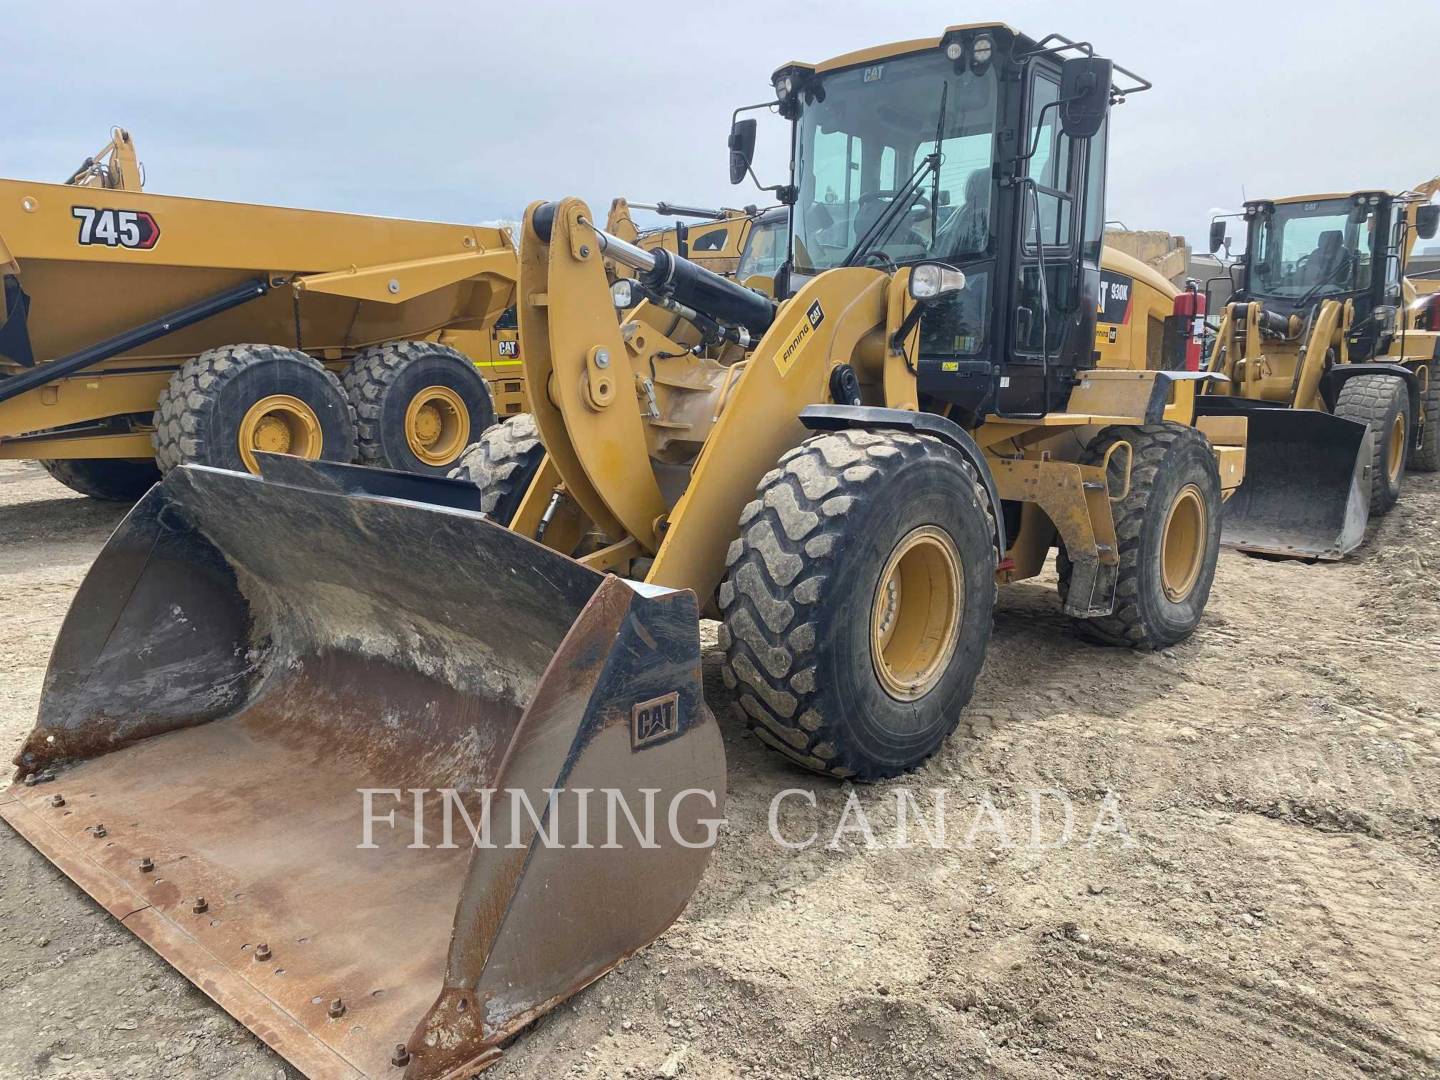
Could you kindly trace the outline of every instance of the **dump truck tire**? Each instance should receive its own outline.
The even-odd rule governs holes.
[[[482,489],[481,510],[499,524],[508,525],[512,520],[544,457],[544,449],[533,414],[520,413],[488,428],[476,443],[467,448],[456,467],[448,473],[450,478],[474,483]]]
[[[1361,375],[1347,380],[1340,389],[1334,410],[1335,415],[1365,424],[1370,428],[1373,437],[1370,511],[1372,518],[1387,513],[1399,499],[1406,465],[1411,417],[1410,401],[1406,386],[1401,379],[1387,375]]]
[[[834,776],[874,781],[911,771],[936,752],[957,725],[983,663],[992,628],[997,557],[993,514],[985,490],[964,458],[939,441],[906,433],[849,431],[813,436],[781,457],[740,517],[741,535],[731,544],[719,596],[725,683],[735,692],[737,713],[761,740],[805,767]]]
[[[495,410],[489,386],[472,361],[451,347],[428,341],[404,341],[372,346],[357,354],[341,380],[357,417],[357,460],[359,464],[431,475],[446,475],[478,435],[495,423]]]
[[[1213,583],[1220,545],[1222,506],[1218,470],[1209,444],[1197,430],[1178,424],[1106,427],[1088,446],[1081,463],[1099,466],[1110,446],[1122,438],[1133,448],[1129,492],[1113,505],[1120,562],[1114,610],[1111,615],[1074,620],[1082,635],[1102,644],[1152,649],[1168,647],[1188,638],[1200,621]],[[1068,595],[1073,567],[1062,544],[1056,563],[1062,600]],[[1123,489],[1124,452],[1112,456],[1112,490]]]
[[[272,345],[246,344],[211,349],[186,362],[172,376],[157,405],[153,446],[161,473],[192,463],[234,470],[257,471],[245,458],[257,449],[340,462],[352,462],[355,450],[355,415],[337,378],[315,359],[302,352]]]
[[[134,503],[160,479],[160,473],[153,460],[111,459],[54,459],[40,461],[41,465],[54,479],[75,491],[94,499],[124,503]]]
[[[1434,364],[1424,370],[1428,377],[1421,399],[1423,414],[1423,426],[1420,444],[1411,451],[1410,469],[1422,472],[1434,472],[1440,469],[1440,372]]]

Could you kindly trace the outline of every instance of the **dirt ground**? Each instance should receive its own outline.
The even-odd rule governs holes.
[[[665,937],[520,1036],[491,1077],[891,1078],[912,1077],[1440,1077],[1440,478],[1420,475],[1356,557],[1333,566],[1264,561],[1225,552],[1207,619],[1187,644],[1150,656],[1093,647],[1075,639],[1059,609],[1052,577],[1002,591],[991,655],[961,732],[933,762],[903,783],[854,789],[878,845],[868,851],[853,810],[837,846],[827,847],[852,790],[792,770],[723,718],[732,787],[728,826],[697,897]],[[0,824],[0,1078],[290,1077],[296,1074]],[[79,581],[121,510],[74,496],[31,465],[1,464],[0,481],[0,757],[9,758],[32,723],[50,645]],[[945,791],[948,846],[895,848],[897,787],[933,822],[938,790]],[[787,798],[778,822],[792,842],[818,829],[817,842],[799,851],[779,846],[766,827],[773,796],[797,786],[817,792],[816,806]],[[724,718],[728,704],[712,649],[705,669],[713,708]],[[1073,805],[1073,837],[1062,845],[1061,791]]]

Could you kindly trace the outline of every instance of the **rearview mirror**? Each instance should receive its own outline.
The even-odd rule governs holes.
[[[1209,242],[1209,250],[1212,255],[1217,252],[1225,245],[1227,238],[1227,223],[1222,220],[1213,220],[1210,225]]]
[[[749,172],[753,160],[757,131],[757,121],[753,118],[734,120],[728,139],[730,183],[735,184],[741,183]]]
[[[1066,135],[1076,139],[1089,139],[1097,133],[1108,111],[1112,78],[1112,63],[1107,59],[1088,56],[1068,58],[1062,63],[1059,110],[1062,129]]]
[[[1428,204],[1417,207],[1415,221],[1415,231],[1419,238],[1429,240],[1435,237],[1440,221],[1440,204]]]

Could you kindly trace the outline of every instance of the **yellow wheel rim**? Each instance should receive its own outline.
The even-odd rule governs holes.
[[[320,458],[323,447],[323,437],[318,416],[311,407],[299,398],[284,394],[268,396],[254,403],[242,418],[238,434],[238,449],[246,469],[254,475],[259,472],[255,454],[259,452],[286,454],[312,460]]]
[[[468,411],[461,396],[450,387],[435,385],[421,390],[410,401],[405,414],[405,436],[411,452],[424,463],[435,466],[447,465],[457,459],[469,442],[471,425]]]
[[[941,678],[957,646],[963,605],[964,576],[956,546],[948,533],[936,526],[922,526],[908,533],[892,551],[883,569],[872,601],[871,654],[875,672],[885,692],[897,700],[914,701],[931,691]]]
[[[1404,413],[1398,412],[1392,425],[1388,449],[1387,476],[1392,486],[1399,481],[1404,467],[1406,445],[1408,430]]]
[[[1190,484],[1183,487],[1169,509],[1162,534],[1161,561],[1162,588],[1167,598],[1176,603],[1184,601],[1192,592],[1203,568],[1208,536],[1208,512],[1202,493],[1196,485]]]

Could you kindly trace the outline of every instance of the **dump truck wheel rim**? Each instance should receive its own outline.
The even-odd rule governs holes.
[[[1177,495],[1168,512],[1162,536],[1161,555],[1161,574],[1164,593],[1171,602],[1179,603],[1188,598],[1200,576],[1205,561],[1208,515],[1203,496],[1196,484],[1187,484]]]
[[[1387,477],[1392,486],[1399,482],[1404,466],[1407,431],[1406,418],[1402,410],[1396,414],[1392,423],[1388,448],[1387,467]]]
[[[871,655],[876,674],[888,696],[910,702],[926,695],[941,679],[958,643],[964,597],[964,576],[956,546],[947,531],[929,524],[912,530],[895,546],[883,568],[872,603],[871,632]]]
[[[320,458],[323,447],[323,436],[319,419],[313,409],[299,398],[284,394],[267,396],[254,403],[246,412],[239,427],[238,447],[241,458],[248,472],[258,475],[257,452],[282,453],[313,460]]]
[[[423,389],[413,397],[407,408],[405,419],[405,436],[411,452],[426,464],[440,466],[449,464],[457,459],[469,443],[471,426],[468,409],[460,395],[450,387],[435,385]]]

